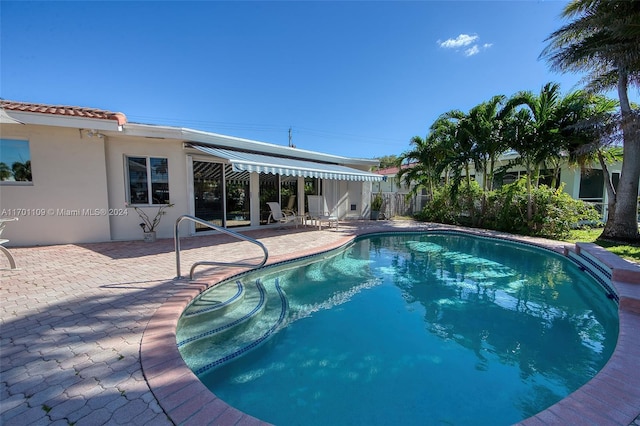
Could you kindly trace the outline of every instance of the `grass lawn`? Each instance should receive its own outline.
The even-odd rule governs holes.
[[[576,230],[572,231],[571,236],[564,240],[571,243],[580,242],[591,242],[599,245],[611,252],[625,259],[640,265],[640,246],[620,243],[603,240],[598,239],[598,238],[602,232],[602,228],[594,228],[592,229]]]

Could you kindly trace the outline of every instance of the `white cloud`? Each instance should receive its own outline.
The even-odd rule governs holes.
[[[465,50],[464,52],[465,56],[472,56],[477,54],[481,51],[480,50],[478,47],[478,45],[474,45],[470,48]]]
[[[479,40],[479,35],[461,34],[455,38],[451,38],[444,41],[438,40],[437,43],[441,48],[452,49],[463,54],[468,57],[476,55],[482,51],[492,47],[493,43],[488,43],[480,44],[475,42]],[[464,48],[462,51],[458,48]]]
[[[454,39],[448,39],[442,42],[438,40],[439,47],[448,48],[456,48],[469,45],[479,38],[477,35],[460,34],[459,36]]]

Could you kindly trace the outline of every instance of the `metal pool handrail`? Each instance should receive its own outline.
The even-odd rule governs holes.
[[[180,248],[179,225],[184,220],[189,220],[241,240],[247,241],[260,247],[264,253],[264,258],[259,264],[255,264],[243,262],[230,262],[202,261],[196,262],[191,266],[189,278],[193,279],[194,270],[197,266],[204,265],[225,266],[242,267],[257,268],[263,266],[266,262],[268,258],[268,251],[262,243],[254,239],[222,227],[217,226],[191,215],[181,215],[176,221],[174,232],[174,241],[176,257],[176,268],[177,274],[176,279],[181,279],[180,254]]]

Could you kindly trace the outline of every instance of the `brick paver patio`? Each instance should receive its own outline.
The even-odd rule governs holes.
[[[11,249],[20,269],[15,271],[3,270],[0,284],[1,346],[0,425],[50,424],[69,425],[129,424],[133,425],[210,424],[253,424],[257,421],[229,407],[209,392],[200,395],[198,383],[176,381],[174,376],[156,373],[175,370],[177,377],[186,377],[183,364],[166,371],[167,366],[177,363],[170,353],[175,344],[165,337],[176,332],[172,327],[189,298],[210,284],[234,272],[230,269],[201,267],[196,273],[198,277],[195,283],[174,279],[176,274],[173,240],[159,240],[153,244],[139,241],[15,248]],[[337,231],[301,227],[251,231],[246,234],[260,240],[269,250],[271,263],[340,246],[359,234],[379,230],[436,228],[440,226],[402,222],[364,222],[344,222]],[[213,235],[185,238],[182,243],[182,275],[188,274],[189,266],[197,260],[234,260],[259,259],[262,251],[244,242],[232,241],[228,236]],[[625,368],[640,370],[640,359],[626,359]],[[564,243],[542,241],[550,248],[561,250]],[[634,337],[636,353],[640,353],[637,329]],[[7,259],[0,259],[0,267],[8,267]],[[557,417],[557,412],[549,415],[549,424]],[[640,325],[640,311],[633,320]],[[200,411],[204,401],[210,410]],[[640,381],[630,385],[640,388]]]

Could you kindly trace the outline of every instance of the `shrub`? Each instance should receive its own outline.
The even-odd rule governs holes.
[[[530,221],[527,216],[528,197],[525,185],[525,179],[513,183],[494,191],[482,192],[476,182],[469,188],[464,188],[455,194],[450,187],[445,187],[435,193],[432,201],[417,215],[417,219],[442,223],[472,225],[481,224],[484,228],[525,235],[559,238],[567,236],[572,229],[582,222],[596,222],[600,219],[597,211],[585,202],[572,198],[560,188],[553,189],[543,185],[533,189],[531,194],[533,213]]]
[[[536,189],[533,194],[534,202],[534,214],[532,220],[532,234],[556,238],[560,238],[567,237],[572,229],[576,228],[581,222],[597,222],[600,218],[598,212],[590,205],[581,200],[575,200],[568,194],[562,191],[562,187],[556,190],[543,185]]]
[[[380,211],[381,207],[382,207],[383,201],[382,195],[379,193],[374,196],[374,197],[371,204],[371,210],[374,211]]]
[[[431,200],[428,204],[424,206],[422,210],[416,215],[416,219],[421,221],[434,222],[449,224],[455,224],[458,214],[454,211],[453,206],[454,202],[446,191],[442,190],[435,190]]]
[[[433,195],[432,199],[416,216],[417,220],[429,221],[450,224],[463,224],[470,225],[480,212],[480,203],[482,191],[477,182],[472,181],[470,188],[465,185],[456,189],[450,184],[444,186],[436,190]]]
[[[527,199],[526,190],[522,182],[517,182],[513,184],[506,185],[495,191],[491,191],[487,196],[487,202],[488,206],[485,219],[484,226],[491,229],[520,234],[527,234],[529,225],[527,221]]]

